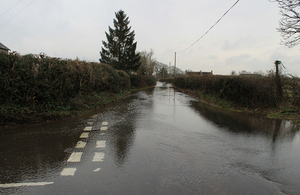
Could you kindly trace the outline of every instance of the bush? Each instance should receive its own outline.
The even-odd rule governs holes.
[[[127,90],[129,90],[131,88],[131,84],[129,75],[125,72],[121,70],[118,70],[117,73],[119,74],[120,80],[119,79],[120,83],[119,85],[123,88]]]
[[[267,108],[276,106],[278,102],[276,97],[275,84],[273,80],[267,77],[251,77],[229,76],[202,75],[204,76],[188,76],[176,77],[173,82],[175,86],[183,89],[187,89],[198,90],[205,94],[213,95],[216,97],[229,101],[233,102],[239,106],[251,108],[260,108],[264,107]]]
[[[170,78],[160,78],[159,81],[164,82],[170,83],[174,83],[174,78],[172,77],[168,77]]]
[[[137,88],[142,88],[152,86],[156,84],[156,80],[155,79],[153,76],[143,75],[130,75],[130,79],[132,87]]]
[[[30,54],[22,56],[16,53],[5,54],[0,52],[0,118],[9,112],[15,112],[11,108],[22,108],[29,111],[33,110],[39,112],[52,110],[60,110],[63,108],[70,108],[72,98],[76,98],[89,95],[93,93],[99,94],[104,91],[114,93],[118,93],[130,89],[130,78],[124,71],[117,71],[110,66],[105,64],[75,60],[55,58],[48,57],[43,54],[37,55]]]

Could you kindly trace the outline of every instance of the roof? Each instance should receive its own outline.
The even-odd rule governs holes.
[[[6,47],[6,46],[1,43],[0,44],[0,49],[3,50],[10,50],[10,49]]]
[[[187,71],[185,72],[186,74],[187,75],[189,76],[200,75],[200,72],[198,72]]]

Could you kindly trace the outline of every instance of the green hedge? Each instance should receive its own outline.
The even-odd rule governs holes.
[[[159,81],[164,82],[170,83],[174,83],[174,77],[170,77],[168,78],[160,78]]]
[[[117,71],[110,66],[105,64],[75,60],[54,58],[43,55],[36,55],[30,54],[22,56],[16,53],[5,54],[0,52],[0,117],[5,115],[10,112],[15,112],[12,110],[17,110],[21,107],[30,110],[41,112],[47,110],[58,110],[72,106],[70,99],[85,96],[94,93],[99,94],[104,91],[112,93],[119,93],[130,89],[130,78],[124,71]]]
[[[206,75],[201,76],[190,76],[176,77],[172,83],[177,87],[184,89],[198,90],[205,94],[209,94],[222,99],[233,102],[239,106],[251,108],[267,108],[274,107],[278,104],[276,95],[275,84],[271,78],[267,77],[253,77],[231,76],[224,76]]]
[[[137,88],[142,88],[155,85],[156,83],[156,81],[154,77],[153,76],[143,75],[136,75],[132,74],[131,76],[130,74],[130,79],[132,87]]]

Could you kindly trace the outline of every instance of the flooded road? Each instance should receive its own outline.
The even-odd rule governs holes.
[[[248,114],[226,112],[206,105],[180,92],[176,91],[168,85],[159,83],[155,88],[134,93],[89,115],[57,122],[0,129],[0,194],[133,194],[267,194],[300,194],[300,143],[299,132],[295,130],[290,122],[279,120],[272,120]]]

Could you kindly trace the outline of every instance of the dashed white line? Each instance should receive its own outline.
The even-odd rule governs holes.
[[[73,152],[67,161],[68,162],[80,162],[81,160],[82,152]]]
[[[37,182],[33,183],[14,183],[0,184],[0,188],[6,188],[15,187],[30,186],[43,186],[52,184],[55,182]]]
[[[101,127],[100,129],[101,131],[105,131],[109,128],[105,126],[103,127]]]
[[[80,137],[81,138],[88,138],[89,137],[89,133],[82,133]]]
[[[101,141],[97,141],[96,144],[96,148],[105,148],[106,146],[106,141],[104,140],[99,140]]]
[[[108,122],[102,122],[103,127],[104,126],[107,126],[108,124]]]
[[[61,173],[62,176],[74,176],[75,172],[77,169],[75,168],[67,168],[63,169],[63,171]]]
[[[92,129],[92,127],[90,126],[86,127],[85,126],[84,131],[91,131]]]
[[[97,172],[100,171],[100,168],[96,168],[98,169],[93,170],[93,172]]]
[[[77,148],[84,148],[86,146],[86,142],[80,141],[78,141],[76,146],[74,147]]]
[[[104,158],[105,154],[104,152],[95,152],[94,156],[92,161],[95,162],[102,162]]]
[[[29,186],[33,186],[46,185],[53,184],[53,182],[41,182],[39,183],[29,183],[9,184],[0,184],[0,187],[10,187]],[[83,152],[73,152],[67,161],[68,162],[80,162]],[[64,168],[60,175],[63,176],[74,176],[75,173],[77,169],[75,168]],[[94,156],[92,161],[95,162],[102,162],[105,156],[105,152],[96,152],[95,151]],[[96,148],[105,148],[106,146],[106,141],[104,140],[100,140],[96,142]],[[74,147],[77,148],[83,148],[85,147],[87,143],[82,141],[78,141],[76,146]],[[91,131],[92,129],[93,121],[92,123],[91,120],[86,124],[89,126],[85,127],[83,131]],[[108,122],[102,122],[102,126],[99,130],[106,131],[108,128]],[[89,136],[89,132],[83,132],[80,137],[81,138],[88,138]],[[96,168],[93,172],[97,172],[100,171],[100,168]],[[91,118],[95,118],[99,115],[95,115]],[[101,133],[100,135],[105,135],[105,133]]]

